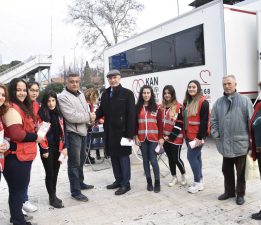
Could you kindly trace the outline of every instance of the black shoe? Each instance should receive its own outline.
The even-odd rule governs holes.
[[[150,178],[146,178],[147,180],[147,190],[149,191],[153,191],[153,188],[151,176]]]
[[[85,164],[95,164],[95,159],[93,158],[89,160],[88,157],[85,162]]]
[[[120,187],[120,184],[115,181],[115,182],[111,184],[106,186],[107,189],[115,189]]]
[[[62,201],[63,200],[58,199],[56,195],[54,194],[52,195],[50,195],[49,198],[49,204],[55,208],[63,208],[64,207]]]
[[[251,215],[251,218],[257,220],[261,220],[261,211],[257,212],[259,213],[255,213]]]
[[[88,199],[85,195],[81,194],[74,196],[72,196],[75,200],[85,202],[89,201],[88,200]]]
[[[132,189],[130,187],[122,186],[124,187],[120,187],[115,193],[115,195],[120,195],[124,194]]]
[[[236,199],[236,204],[238,205],[242,205],[246,202],[245,201],[243,196],[237,196]]]
[[[160,192],[161,189],[160,184],[160,180],[155,180],[154,191],[156,193]]]
[[[60,199],[55,195],[56,200],[61,203],[62,203],[62,200]]]
[[[95,187],[93,185],[89,185],[84,183],[82,184],[81,185],[81,190],[85,190],[92,189]]]
[[[226,193],[224,193],[218,197],[218,200],[226,200],[230,198],[235,197],[235,193],[233,196],[233,194],[229,194],[225,192]]]
[[[26,221],[25,225],[37,225],[37,223],[27,222]]]

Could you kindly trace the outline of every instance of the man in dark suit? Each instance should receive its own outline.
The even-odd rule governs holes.
[[[107,186],[107,189],[114,189],[119,188],[114,194],[119,195],[126,193],[130,190],[130,178],[131,174],[130,167],[130,160],[129,156],[131,153],[131,146],[121,146],[120,142],[123,137],[128,139],[129,141],[133,139],[135,132],[135,101],[133,93],[129,90],[122,87],[120,83],[121,77],[120,71],[116,70],[111,70],[107,75],[107,77],[110,87],[105,90],[101,98],[101,102],[100,106],[96,112],[96,119],[104,117],[105,145],[106,154],[111,157],[112,166],[115,179],[113,183]]]

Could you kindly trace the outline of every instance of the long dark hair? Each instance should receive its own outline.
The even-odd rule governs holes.
[[[42,98],[41,105],[41,106],[38,113],[41,119],[46,122],[50,122],[50,110],[48,106],[48,101],[50,97],[54,98],[56,101],[56,106],[54,110],[53,111],[60,117],[62,117],[62,113],[61,113],[57,96],[56,92],[53,91],[53,90],[49,90],[45,92]]]
[[[28,86],[26,82],[21,78],[15,78],[13,79],[12,79],[8,87],[9,97],[10,102],[13,103],[17,104],[21,110],[26,114],[24,115],[31,116],[35,120],[32,107],[32,103],[29,96],[28,90]],[[22,103],[17,97],[17,85],[20,81],[21,82],[25,84],[26,88],[27,95],[24,101]]]
[[[174,87],[171,85],[167,85],[163,88],[162,97],[162,103],[165,107],[167,104],[176,104],[177,100],[176,97],[176,93]],[[171,101],[170,103],[166,102],[166,100],[164,98],[164,94],[166,90],[168,90],[171,96]]]
[[[144,103],[144,100],[142,94],[144,89],[149,89],[151,93],[151,97],[148,104],[147,110],[150,112],[156,111],[157,110],[157,106],[155,98],[155,95],[153,90],[151,86],[149,85],[143,85],[140,90],[137,104],[136,105],[136,114],[138,115],[142,108]]]

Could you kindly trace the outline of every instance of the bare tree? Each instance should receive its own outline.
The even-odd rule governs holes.
[[[80,29],[79,34],[82,36],[84,44],[85,44],[91,49],[95,59],[100,58],[105,48],[111,46],[121,40],[130,36],[133,32],[135,28],[136,23],[136,19],[135,15],[143,10],[144,6],[134,0],[75,0],[73,4],[69,6],[69,14],[70,20],[73,24],[78,25]]]

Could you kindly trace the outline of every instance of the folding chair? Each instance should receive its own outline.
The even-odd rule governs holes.
[[[92,167],[93,171],[99,171],[107,169],[111,168],[110,161],[105,159],[107,159],[106,153],[104,149],[104,144],[103,142],[97,143],[93,142],[98,139],[104,138],[104,131],[100,132],[96,129],[92,129],[92,131],[90,132],[88,132],[87,139],[87,156],[86,160],[88,160],[90,166]],[[103,167],[94,166],[94,164],[92,164],[90,159],[88,156],[91,150],[95,150],[98,149],[103,149],[104,151],[104,156],[102,157],[102,161],[98,163],[97,161],[96,164],[99,164],[106,163],[106,160],[107,162],[107,166]]]
[[[163,153],[158,154],[157,158],[158,162],[160,161],[168,168],[168,172],[165,173],[167,174],[163,174],[161,171],[160,169],[160,172],[161,176],[164,178],[170,174],[170,169],[168,163],[164,161],[164,158],[168,157],[167,156],[165,152],[161,152]]]

